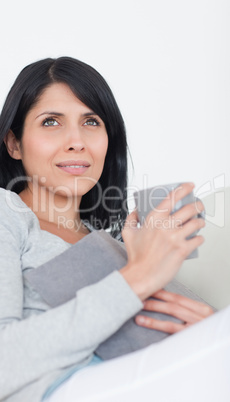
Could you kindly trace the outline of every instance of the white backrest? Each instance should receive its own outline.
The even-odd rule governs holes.
[[[218,309],[222,308],[230,304],[230,188],[225,188],[225,190],[213,193],[202,199],[206,210],[206,227],[200,232],[205,238],[205,243],[199,249],[199,257],[194,259],[188,260],[184,262],[180,271],[177,275],[177,279],[213,306]]]

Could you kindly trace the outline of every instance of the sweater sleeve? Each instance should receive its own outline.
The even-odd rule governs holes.
[[[17,236],[6,225],[0,224],[0,233],[1,250],[0,255],[0,400],[4,399],[32,382],[53,371],[59,369],[83,362],[90,357],[99,344],[116,332],[126,321],[137,313],[143,306],[141,302],[118,271],[113,272],[101,281],[78,291],[75,298],[67,303],[38,315],[23,319],[23,284],[20,255],[20,246]]]

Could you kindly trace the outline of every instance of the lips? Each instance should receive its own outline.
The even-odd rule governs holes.
[[[76,160],[78,161],[72,160],[68,160],[70,161],[64,161],[57,164],[58,167],[88,167],[90,166],[89,162],[82,160]]]
[[[57,164],[56,166],[63,171],[75,175],[80,175],[84,173],[90,166],[89,162],[82,160],[69,160],[67,161],[63,161]]]

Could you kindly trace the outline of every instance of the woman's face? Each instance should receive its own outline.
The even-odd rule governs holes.
[[[108,146],[108,138],[105,126],[102,120],[88,107],[77,98],[66,84],[62,83],[54,83],[44,91],[35,105],[27,114],[25,121],[22,139],[20,145],[20,155],[26,173],[32,180],[29,186],[33,183],[54,193],[66,196],[81,196],[87,193],[98,181],[102,173]]]

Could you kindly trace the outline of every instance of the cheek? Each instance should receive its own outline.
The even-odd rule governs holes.
[[[97,140],[96,146],[96,150],[98,158],[99,159],[100,159],[103,164],[107,153],[108,147],[108,137],[106,134],[106,136],[102,138],[98,141]]]
[[[22,158],[25,162],[25,163],[30,161],[31,163],[35,162],[35,163],[42,158],[43,160],[47,157],[48,159],[53,157],[52,156],[54,151],[54,146],[53,141],[48,141],[45,139],[34,138],[30,138],[22,143]]]
[[[44,139],[42,141],[32,137],[28,138],[25,137],[21,145],[21,158],[24,169],[27,176],[31,177],[34,175],[47,175],[47,165],[48,167],[52,164],[53,147],[51,147],[50,143]]]

